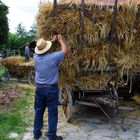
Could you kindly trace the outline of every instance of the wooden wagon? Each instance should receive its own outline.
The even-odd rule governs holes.
[[[34,85],[34,80],[35,74],[34,65],[32,64],[28,64],[28,65],[25,63],[21,64],[9,65],[5,66],[5,80],[7,81],[11,78],[17,78],[19,81],[23,79],[27,79],[29,83],[29,84]]]
[[[115,23],[117,11],[117,0],[115,0],[115,5],[113,6],[102,6],[102,8],[105,8],[114,9],[112,20],[110,36],[109,43],[109,58],[108,67],[102,70],[100,69],[95,68],[91,69],[86,69],[82,67],[80,67],[80,74],[84,73],[88,73],[92,72],[100,74],[103,72],[109,74],[110,76],[109,80],[107,81],[106,82],[106,87],[102,89],[101,88],[97,89],[90,89],[82,87],[81,88],[78,84],[72,88],[67,84],[60,85],[60,102],[63,106],[63,111],[65,115],[67,121],[71,120],[74,109],[74,105],[77,104],[85,105],[90,106],[99,107],[109,119],[111,119],[104,109],[105,106],[109,107],[113,112],[115,112],[121,108],[119,105],[119,98],[117,90],[118,82],[118,80],[117,69],[115,65],[111,64],[111,48],[113,43],[115,31]],[[81,0],[81,4],[78,5],[74,4],[70,5],[70,6],[66,4],[57,4],[57,0],[54,0],[53,5],[53,9],[52,14],[54,17],[57,16],[57,10],[58,8],[65,9],[76,9],[80,11],[80,26],[79,30],[78,39],[79,50],[81,50],[83,45],[82,42],[83,38],[84,26],[84,15],[88,18],[92,21],[93,21],[95,17],[87,10],[88,9],[88,5],[85,5],[84,0]],[[89,5],[89,9],[90,8],[95,7],[95,5]],[[96,8],[101,8],[97,4]],[[74,78],[78,80],[78,76]],[[85,9],[86,6],[86,10]]]

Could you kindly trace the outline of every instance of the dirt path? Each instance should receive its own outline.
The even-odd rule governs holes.
[[[131,112],[124,111],[126,112],[124,112],[113,120],[119,122],[121,121],[121,117],[124,116],[125,118],[124,122],[124,126],[125,126],[127,131],[123,131],[119,125],[113,122],[108,120],[105,116],[99,109],[95,108],[88,107],[82,106],[78,106],[74,114],[73,118],[72,123],[66,123],[64,116],[63,117],[61,106],[59,109],[59,116],[58,131],[58,135],[62,135],[64,138],[64,140],[113,140],[140,140],[140,104],[138,104],[140,100],[140,96],[136,96],[134,99],[136,100],[126,101],[125,100],[125,104],[128,104],[126,105],[135,109],[135,111]],[[32,126],[31,126],[24,135],[22,140],[31,140],[33,139],[32,130],[33,132]],[[47,122],[46,120],[44,127],[43,134],[46,134],[45,133],[47,129]],[[43,139],[44,140],[47,138],[43,135]],[[47,114],[45,117],[46,118]]]

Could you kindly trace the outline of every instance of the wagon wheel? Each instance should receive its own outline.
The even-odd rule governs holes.
[[[70,122],[72,117],[73,111],[73,103],[72,92],[68,86],[66,85],[60,88],[60,101],[63,102],[63,112],[66,118],[66,121],[69,122]]]
[[[28,80],[30,85],[34,86],[35,84],[35,71],[33,70],[31,70],[28,75]]]

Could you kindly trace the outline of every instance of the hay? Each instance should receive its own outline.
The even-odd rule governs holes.
[[[6,66],[11,65],[17,65],[21,63],[24,63],[24,58],[20,56],[10,56],[12,57],[8,57],[4,59],[2,59],[1,64]]]
[[[18,56],[10,56],[12,57],[8,57],[1,60],[1,64],[5,66],[13,65],[11,66],[15,65],[19,65],[20,66],[21,65],[22,66],[26,65],[24,66],[29,66],[34,64],[33,59],[31,59],[27,62],[25,62],[24,57]]]
[[[65,37],[69,52],[65,60],[61,63],[60,67],[61,73],[60,83],[62,84],[66,82],[73,87],[75,85],[79,82],[81,86],[84,86],[88,88],[95,88],[104,87],[98,85],[106,85],[105,81],[104,84],[100,84],[98,80],[100,76],[98,74],[92,73],[89,78],[90,83],[86,80],[86,76],[80,74],[80,67],[84,67],[86,71],[86,69],[90,68],[94,68],[101,69],[101,71],[108,66],[109,47],[108,36],[110,31],[112,11],[105,9],[100,8],[86,9],[89,11],[96,17],[96,20],[92,21],[86,17],[84,19],[84,38],[83,42],[84,46],[81,50],[77,40],[77,36],[79,32],[80,25],[79,18],[80,18],[79,14],[79,10],[69,9],[58,9],[57,17],[52,17],[52,3],[41,3],[39,7],[39,11],[37,17],[37,38],[43,38],[47,40],[51,39],[54,32],[60,33]],[[138,6],[131,3],[129,4],[124,4],[118,12],[116,26],[116,38],[111,50],[112,54],[112,63],[116,65],[119,69],[121,74],[124,70],[128,70],[140,65],[140,35],[139,28],[136,27],[140,24],[140,21],[137,24],[136,22],[138,18],[140,19],[140,14],[138,11]],[[100,77],[102,79],[107,79],[112,75],[108,74],[107,78]],[[76,78],[79,76],[78,81]],[[91,83],[97,83],[92,85]]]
[[[19,79],[24,77],[27,76],[31,69],[31,68],[34,64],[33,59],[32,60],[31,58],[29,62],[25,62],[24,59],[24,57],[18,56],[10,56],[12,57],[8,57],[2,60],[1,63],[3,65],[6,67],[11,75],[17,78],[19,78]]]

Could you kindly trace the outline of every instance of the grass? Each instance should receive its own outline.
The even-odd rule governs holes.
[[[21,139],[23,132],[25,132],[26,128],[31,124],[33,117],[32,119],[33,113],[33,95],[34,89],[27,85],[19,84],[11,83],[10,85],[12,84],[12,86],[16,86],[16,88],[18,88],[22,91],[23,97],[24,98],[20,99],[17,101],[15,103],[12,107],[7,110],[0,110],[0,140],[17,140]],[[9,134],[12,132],[17,133],[19,137],[15,139],[9,138]],[[4,83],[3,86],[5,86]]]
[[[5,72],[5,67],[1,65],[0,66],[0,77],[2,77]]]

